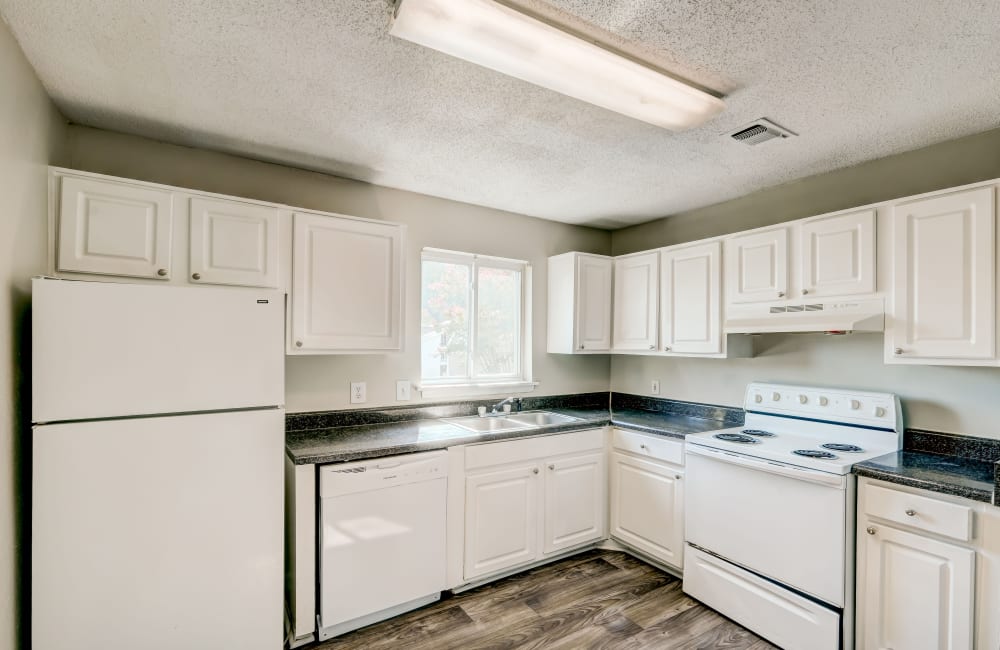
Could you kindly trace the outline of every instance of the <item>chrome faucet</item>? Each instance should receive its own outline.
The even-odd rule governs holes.
[[[513,406],[515,405],[515,397],[508,397],[493,406],[489,414],[495,416],[504,414],[500,410],[505,404],[509,403]],[[517,409],[519,412],[520,408],[519,404],[517,404],[518,408]],[[518,402],[520,400],[516,400]]]

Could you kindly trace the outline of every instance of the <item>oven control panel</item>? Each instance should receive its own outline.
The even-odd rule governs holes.
[[[752,383],[747,388],[745,407],[747,411],[778,414],[814,420],[833,421],[897,430],[901,423],[901,416],[898,398],[894,394],[856,391],[842,389],[794,386],[780,384]]]

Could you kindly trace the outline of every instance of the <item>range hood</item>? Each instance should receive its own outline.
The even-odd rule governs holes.
[[[834,300],[829,302],[789,303],[759,305],[731,306],[725,322],[725,333],[761,334],[766,333],[816,333],[843,334],[855,332],[884,332],[884,301],[880,298],[859,300]]]

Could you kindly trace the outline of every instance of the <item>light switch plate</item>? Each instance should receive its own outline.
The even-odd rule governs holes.
[[[350,403],[354,404],[366,402],[366,382],[352,382],[350,385]]]
[[[660,382],[657,380],[652,380],[651,385],[651,394],[656,395],[660,394]]]
[[[411,383],[407,380],[399,380],[396,384],[396,397],[397,401],[405,401],[411,399]]]

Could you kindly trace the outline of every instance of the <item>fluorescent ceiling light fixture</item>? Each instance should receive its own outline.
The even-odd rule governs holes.
[[[492,0],[400,0],[390,30],[392,35],[442,52],[607,109],[658,126],[677,131],[698,126],[724,109],[724,102],[717,97]]]

